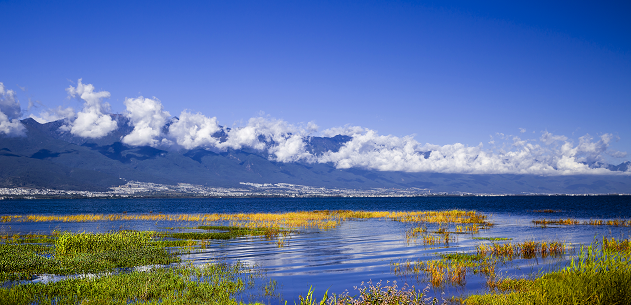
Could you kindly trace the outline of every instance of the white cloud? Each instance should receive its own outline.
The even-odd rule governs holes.
[[[160,137],[162,128],[170,116],[168,112],[164,111],[161,102],[156,98],[150,99],[141,97],[135,98],[126,98],[125,102],[126,108],[125,116],[130,119],[130,121],[134,127],[133,131],[122,139],[123,143],[134,146],[139,146],[146,145],[155,146],[161,143]]]
[[[360,134],[364,133],[367,129],[366,130],[363,128],[359,126],[354,126],[346,125],[342,127],[335,127],[327,129],[323,131],[322,130],[322,135],[326,137],[331,137],[337,135],[344,135],[351,136],[356,134]]]
[[[511,150],[495,153],[483,149],[483,145],[467,146],[459,143],[441,146],[428,144],[422,145],[411,137],[382,136],[371,130],[365,129],[356,131],[352,136],[352,140],[348,142],[337,152],[327,152],[317,160],[322,163],[331,162],[338,168],[347,168],[358,167],[383,171],[430,172],[476,174],[528,174],[551,175],[578,174],[603,174],[612,172],[602,168],[594,169],[583,163],[601,160],[602,154],[608,150],[610,135],[604,134],[598,142],[593,142],[589,135],[580,138],[579,144],[575,146],[566,137],[545,133],[540,140],[543,145],[536,143],[536,140],[523,140],[518,137],[512,137]],[[426,159],[423,152],[432,151]],[[563,141],[560,147],[555,141]]]
[[[243,126],[224,128],[219,125],[217,118],[183,110],[178,118],[174,118],[167,124],[170,114],[164,110],[161,102],[156,98],[137,97],[125,99],[126,110],[125,115],[134,127],[133,131],[122,138],[123,142],[131,146],[150,145],[173,145],[186,149],[200,148],[218,150],[249,148],[267,152],[270,159],[279,162],[309,162],[332,163],[338,168],[361,168],[384,171],[427,172],[472,174],[526,174],[549,175],[584,174],[613,174],[601,166],[607,156],[624,157],[627,153],[612,150],[609,145],[617,138],[610,134],[603,134],[595,138],[587,134],[575,140],[545,131],[537,138],[527,138],[529,134],[524,128],[519,128],[520,136],[499,133],[490,136],[489,149],[481,143],[475,147],[458,143],[443,145],[422,144],[415,140],[413,135],[402,137],[380,135],[377,131],[362,127],[348,125],[324,130],[321,134],[325,136],[347,135],[351,139],[334,152],[330,151],[314,156],[307,150],[309,136],[318,131],[318,126],[313,122],[297,125],[262,115],[252,118]],[[67,117],[67,124],[61,127],[75,134],[84,137],[101,137],[117,128],[116,122],[108,115],[109,105],[102,100],[111,96],[107,91],[95,92],[94,86],[83,84],[80,78],[76,87],[70,86],[67,90],[69,95],[84,101],[84,109],[76,115],[72,108],[49,109],[31,117],[42,123]],[[8,90],[0,83],[1,98],[0,105],[0,132],[10,134],[23,133],[24,128],[17,119],[21,116],[21,109],[13,91]],[[163,133],[168,124],[167,133]]]
[[[169,136],[173,138],[177,144],[187,149],[191,149],[199,147],[210,147],[215,146],[219,143],[218,139],[211,137],[214,133],[221,130],[217,123],[217,117],[209,118],[199,113],[193,114],[185,110],[180,115],[169,127]]]
[[[58,106],[57,108],[47,109],[39,113],[39,115],[35,115],[31,114],[30,117],[37,121],[38,123],[43,124],[63,119],[73,120],[76,118],[76,114],[73,108],[69,107],[63,109],[62,106]]]
[[[312,122],[308,123],[306,127],[302,128],[292,125],[282,120],[274,119],[263,117],[257,117],[250,119],[245,127],[234,128],[228,132],[228,137],[227,141],[217,146],[221,148],[228,148],[239,149],[246,146],[261,150],[268,148],[268,153],[270,153],[275,161],[284,162],[291,162],[301,160],[311,160],[312,157],[310,153],[306,151],[306,144],[303,138],[316,131],[318,127]],[[260,142],[261,137],[266,143]]]
[[[21,136],[25,135],[25,128],[19,120],[22,114],[20,103],[16,96],[16,93],[12,90],[6,90],[3,83],[0,81],[0,133],[12,136]]]
[[[101,138],[117,128],[117,124],[108,113],[110,105],[106,102],[102,102],[103,98],[110,98],[110,93],[106,91],[101,91],[95,92],[93,84],[83,84],[80,78],[76,87],[70,86],[66,90],[71,97],[76,97],[84,102],[84,108],[76,115],[76,119],[68,124],[63,126],[62,130],[68,130],[75,135],[86,138]]]
[[[546,131],[545,130],[542,134],[541,138],[540,136],[540,141],[548,145],[552,144],[558,141],[559,142],[563,142],[568,140],[568,138],[564,136],[560,135],[561,136],[558,135],[556,136]]]
[[[219,126],[215,117],[209,118],[200,113],[194,114],[184,110],[178,118],[169,127],[169,140],[186,149],[203,148],[212,148],[220,150],[231,149],[241,149],[247,147],[259,150],[267,150],[273,160],[281,162],[292,162],[300,160],[312,160],[313,156],[306,150],[305,137],[316,131],[318,127],[312,121],[304,127],[297,127],[282,120],[260,117],[251,118],[246,125],[229,129],[223,129]],[[212,137],[215,132],[225,131],[226,137],[222,143],[218,137]]]

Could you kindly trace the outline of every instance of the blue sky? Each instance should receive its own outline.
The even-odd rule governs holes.
[[[86,1],[68,2],[0,1],[2,40],[0,48],[0,82],[16,92],[24,111],[29,100],[42,102],[32,113],[61,105],[80,108],[80,102],[69,98],[65,89],[80,80],[110,93],[111,112],[125,112],[124,98],[156,97],[173,116],[185,109],[216,118],[221,125],[243,124],[261,113],[295,124],[314,122],[323,130],[348,124],[373,129],[384,135],[404,136],[413,134],[417,142],[443,145],[458,143],[489,146],[490,136],[498,137],[498,133],[537,138],[545,131],[577,141],[579,136],[613,134],[612,149],[631,153],[631,33],[630,4],[570,1],[565,3],[496,1],[481,4],[470,1],[284,1],[177,1]],[[631,159],[629,154],[619,158],[603,155],[607,161],[617,164]]]

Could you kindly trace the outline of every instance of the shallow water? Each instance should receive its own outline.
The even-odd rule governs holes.
[[[346,290],[355,295],[353,287],[368,281],[397,281],[400,288],[405,282],[421,289],[429,285],[422,277],[394,275],[390,263],[398,262],[436,259],[437,254],[456,252],[475,252],[475,245],[489,241],[473,240],[473,237],[510,237],[513,243],[529,240],[542,241],[562,241],[577,248],[603,236],[628,237],[631,232],[629,227],[591,226],[551,226],[544,228],[533,226],[532,220],[539,219],[578,218],[579,220],[620,218],[627,219],[631,216],[631,196],[601,196],[596,197],[441,197],[419,198],[339,198],[313,199],[189,199],[75,200],[1,201],[2,215],[105,213],[146,213],[151,212],[182,213],[278,212],[331,209],[404,211],[409,210],[438,210],[459,209],[476,210],[489,216],[495,226],[478,234],[457,234],[454,241],[446,245],[424,246],[422,242],[406,241],[405,231],[414,225],[382,219],[354,220],[344,222],[337,228],[328,231],[311,229],[292,234],[283,247],[279,248],[275,241],[262,238],[246,238],[224,241],[213,241],[207,249],[200,249],[183,257],[195,264],[209,263],[218,259],[239,260],[260,266],[266,271],[268,277],[277,281],[279,285],[277,291],[290,303],[313,287],[320,298],[325,290],[339,294]],[[53,230],[104,232],[117,229],[158,230],[165,227],[195,226],[199,223],[134,221],[75,223],[46,222],[42,223],[3,223],[0,229],[8,233],[48,233]],[[496,272],[502,276],[523,277],[561,266],[576,252],[569,251],[567,255],[558,258],[518,259],[497,266]],[[444,291],[445,297],[483,291],[486,278],[468,273],[465,286],[447,286],[430,290],[431,294],[438,296]],[[563,212],[550,214],[532,212],[541,209],[563,210]],[[278,299],[267,299],[272,304],[278,303]],[[429,232],[437,227],[429,225]]]

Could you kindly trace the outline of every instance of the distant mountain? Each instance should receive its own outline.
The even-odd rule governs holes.
[[[203,149],[181,150],[145,146],[134,147],[123,144],[120,140],[133,129],[125,117],[115,115],[119,128],[101,139],[80,138],[59,130],[62,121],[40,124],[32,119],[21,120],[27,130],[27,137],[10,137],[0,134],[0,187],[25,187],[88,190],[106,190],[110,187],[123,184],[130,180],[167,184],[187,183],[224,187],[239,186],[239,182],[268,183],[288,183],[322,187],[363,189],[376,188],[427,188],[434,192],[458,192],[515,194],[528,193],[631,193],[631,177],[626,175],[537,176],[533,175],[482,175],[388,172],[360,169],[338,169],[331,164],[298,162],[286,163],[271,161],[267,152],[248,148],[237,150],[215,151]],[[310,137],[306,148],[311,154],[320,155],[328,151],[338,151],[351,137],[339,135],[332,137]],[[600,164],[612,170],[627,171],[631,165],[631,161],[616,165]],[[225,142],[226,134],[222,131],[212,135]],[[426,159],[430,152],[425,152]]]

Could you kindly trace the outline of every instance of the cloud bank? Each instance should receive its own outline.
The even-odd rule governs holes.
[[[542,131],[537,138],[523,138],[527,130],[519,128],[520,136],[506,135],[499,133],[491,137],[488,148],[482,144],[471,146],[458,143],[446,145],[436,145],[418,142],[413,136],[398,137],[390,135],[380,135],[377,131],[358,126],[346,126],[327,129],[319,133],[318,126],[313,123],[294,125],[283,120],[262,116],[252,118],[243,126],[226,127],[219,125],[217,118],[185,110],[174,118],[165,110],[158,98],[126,98],[123,116],[127,118],[132,131],[120,139],[129,146],[148,146],[181,149],[204,149],[216,151],[246,148],[266,152],[270,160],[281,162],[330,163],[341,169],[356,168],[385,171],[424,172],[473,174],[524,174],[547,175],[600,174],[631,174],[630,170],[624,173],[611,171],[605,167],[604,156],[619,158],[626,157],[626,153],[612,150],[609,144],[618,139],[611,134],[604,134],[594,137],[587,134],[574,141],[565,136]],[[65,123],[60,129],[82,138],[99,138],[105,136],[119,127],[109,112],[109,104],[103,101],[111,95],[106,91],[96,91],[92,84],[83,84],[80,78],[77,85],[66,89],[70,97],[75,97],[83,103],[83,109],[76,114],[72,108],[54,108],[43,111],[36,119],[41,122],[64,119]],[[0,82],[0,132],[13,135],[24,133],[24,128],[18,120],[21,114],[20,106],[13,91],[6,91]],[[317,135],[332,137],[338,135],[347,136],[349,140],[341,144],[339,148],[315,154],[309,149],[310,141]]]

